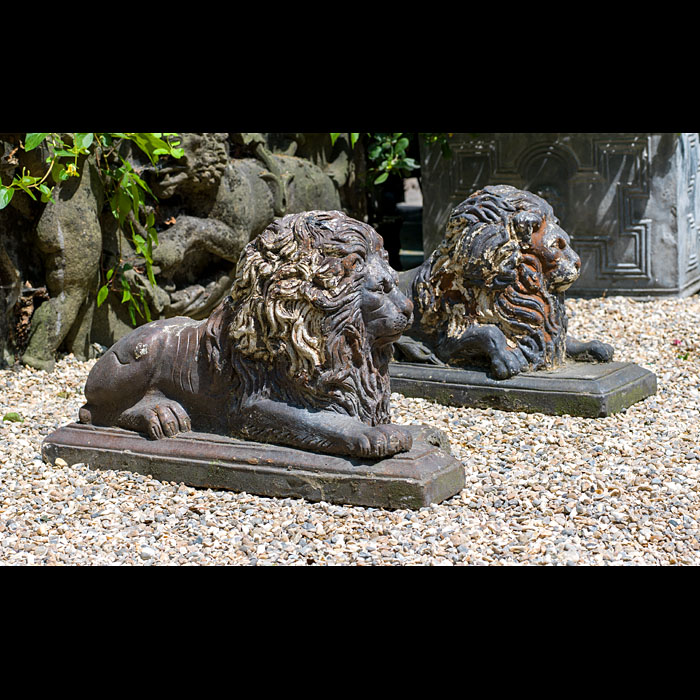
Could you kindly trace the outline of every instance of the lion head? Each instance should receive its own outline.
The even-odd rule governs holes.
[[[426,332],[438,328],[449,337],[456,337],[474,323],[494,323],[502,330],[512,347],[519,347],[534,369],[557,364],[564,359],[565,349],[566,317],[562,293],[579,277],[580,259],[571,247],[569,236],[561,227],[550,205],[543,199],[529,192],[505,185],[487,187],[474,193],[452,210],[444,239],[425,264],[415,284],[416,296],[421,314],[421,327]]]
[[[159,199],[168,199],[177,193],[184,194],[202,191],[215,192],[218,187],[229,159],[227,133],[179,133],[184,154],[178,159],[169,157],[160,162],[153,170],[156,177],[151,180],[152,189]]]
[[[336,211],[312,211],[288,215],[275,221],[245,247],[240,257],[230,297],[232,320],[229,326],[229,344],[246,386],[240,393],[244,396],[257,393],[316,409],[330,409],[356,417],[370,425],[389,423],[390,394],[388,368],[393,344],[412,321],[412,302],[397,289],[397,274],[389,267],[381,236],[370,226]]]

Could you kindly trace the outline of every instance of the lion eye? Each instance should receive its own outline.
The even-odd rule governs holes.
[[[380,293],[390,293],[393,287],[392,281],[388,279],[385,279],[377,283],[377,285],[373,287],[373,291]]]
[[[567,242],[561,237],[559,237],[557,241],[558,246],[561,250],[565,250],[567,246]]]

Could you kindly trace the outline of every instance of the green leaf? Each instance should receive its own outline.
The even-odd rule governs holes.
[[[68,150],[64,149],[55,149],[55,154],[60,156],[74,158],[77,154],[73,151]]]
[[[106,284],[99,289],[97,297],[97,306],[100,307],[107,297],[109,290]]]
[[[8,206],[14,194],[14,189],[6,187],[0,186],[0,210]]]
[[[125,190],[119,190],[117,197],[117,210],[118,214],[117,216],[120,226],[124,226],[123,225],[132,203],[131,199]]]
[[[334,145],[337,139],[340,135],[340,133],[330,133],[331,140],[331,144]]]
[[[55,204],[55,202],[51,195],[52,195],[53,189],[44,184],[39,184],[38,188],[42,193],[41,201],[43,202],[50,201]]]
[[[66,180],[69,176],[63,164],[62,164],[57,161],[55,161],[52,166],[51,173],[54,182],[59,183]]]
[[[74,146],[80,150],[89,148],[93,141],[94,137],[94,133],[74,133]]]
[[[21,189],[27,193],[34,201],[36,201],[36,197],[34,195],[24,182],[21,180],[16,180],[12,183],[15,184]]]
[[[108,281],[111,280],[112,277],[114,273],[114,269],[111,269],[107,272],[106,277]]]
[[[42,143],[49,134],[50,133],[27,133],[25,144],[25,151],[31,151]]]
[[[355,148],[354,147],[360,136],[360,133],[352,133],[350,134],[351,142],[351,147]]]
[[[132,308],[143,318],[144,316],[136,300],[133,296],[131,296],[129,302],[130,308]]]
[[[20,422],[24,422],[24,420],[19,413],[15,412],[8,412],[3,417],[3,421]]]
[[[147,275],[150,282],[153,288],[157,288],[157,284],[153,273],[152,266],[147,264],[146,269]]]
[[[150,313],[150,310],[146,301],[143,294],[143,290],[142,292],[141,290],[139,295],[142,303],[145,316],[147,322],[151,322],[152,320]]]
[[[395,147],[397,151],[405,151],[409,144],[409,139],[405,137],[399,139]]]
[[[128,136],[149,158],[154,165],[158,161],[158,155],[170,153],[171,149],[170,145],[160,138],[161,134],[153,133],[133,133]]]
[[[139,186],[149,194],[155,198],[151,190],[147,184],[139,175],[134,172],[131,175],[132,180],[136,182]],[[143,204],[143,198],[140,198],[142,202]],[[148,222],[146,225],[149,226]]]
[[[385,172],[381,174],[374,180],[374,184],[380,184],[383,182],[387,180],[389,173]]]
[[[132,207],[135,218],[138,220],[139,214],[139,206],[142,200],[142,196],[137,183],[131,180],[128,185],[128,190],[132,200]]]

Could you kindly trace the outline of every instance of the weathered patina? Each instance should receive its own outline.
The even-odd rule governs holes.
[[[159,320],[140,327],[116,343],[92,368],[85,387],[87,402],[80,412],[80,422],[130,429],[158,439],[194,429],[329,453],[377,459],[410,450],[412,442],[409,431],[390,422],[390,391],[388,370],[393,344],[411,322],[413,304],[397,287],[397,274],[389,267],[382,241],[373,228],[338,211],[314,211],[286,216],[272,223],[242,251],[230,295],[202,322],[183,317]]]
[[[551,207],[545,200],[529,192],[505,185],[488,187],[474,193],[452,211],[443,241],[421,266],[401,275],[401,288],[414,300],[415,322],[397,346],[399,358],[411,361],[486,366],[496,379],[505,379],[525,371],[560,368],[568,356],[577,360],[609,362],[613,355],[613,347],[597,340],[583,342],[567,336],[565,292],[579,275],[580,261]]]

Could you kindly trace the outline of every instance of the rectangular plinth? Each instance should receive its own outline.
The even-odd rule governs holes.
[[[464,467],[450,454],[445,436],[426,426],[407,426],[414,435],[414,446],[409,452],[375,462],[309,452],[281,446],[250,442],[213,434],[191,432],[155,441],[132,431],[73,423],[59,429],[47,437],[42,444],[42,455],[48,462],[62,457],[68,464],[83,463],[95,469],[127,470],[165,481],[174,481],[197,487],[231,490],[278,498],[299,497],[312,501],[323,501],[372,507],[415,509],[445,500],[459,492],[465,485]]]
[[[503,380],[492,379],[482,370],[397,362],[390,365],[391,390],[408,396],[430,399],[446,405],[488,408],[510,411],[539,412],[554,415],[567,415],[587,417],[603,417],[614,414],[657,392],[656,374],[633,363],[615,362],[597,364],[570,362],[558,370],[528,372]]]

